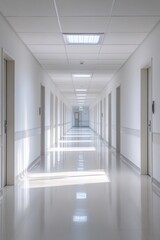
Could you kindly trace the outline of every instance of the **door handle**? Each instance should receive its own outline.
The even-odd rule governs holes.
[[[148,125],[149,131],[151,131],[152,125],[151,119],[150,121],[149,119]]]
[[[4,125],[4,129],[6,135],[7,132],[7,120],[5,120]]]

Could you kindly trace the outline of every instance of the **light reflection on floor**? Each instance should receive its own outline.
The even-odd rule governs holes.
[[[61,151],[70,152],[78,152],[83,151],[81,152],[89,151],[87,152],[92,151],[96,151],[96,148],[94,147],[53,147],[55,148],[51,148],[50,147],[49,152],[56,151],[63,152]]]
[[[150,178],[145,176],[141,176],[125,163],[116,152],[105,144],[89,129],[83,128],[73,129],[68,133],[73,138],[65,136],[55,148],[61,149],[61,150],[48,152],[39,162],[27,175],[17,187],[8,187],[4,190],[0,204],[0,240],[76,240],[98,240],[96,239],[105,240],[160,240],[160,198],[156,191],[151,186]],[[94,135],[88,138],[82,137],[79,133],[83,134]],[[82,151],[85,149],[94,147],[95,151]],[[68,151],[76,148],[78,151]],[[67,152],[62,150],[67,148]]]

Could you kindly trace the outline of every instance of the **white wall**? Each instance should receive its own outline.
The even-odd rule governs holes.
[[[153,100],[155,100],[155,113],[153,116],[153,178],[160,182],[160,53],[160,25],[159,23],[149,36],[131,57],[127,62],[107,85],[106,89],[102,93],[100,98],[97,103],[105,97],[107,101],[109,92],[112,92],[112,146],[115,147],[116,139],[116,133],[115,129],[116,123],[116,87],[121,84],[121,154],[130,160],[135,165],[140,168],[141,164],[141,150],[140,141],[141,143],[140,135],[141,131],[140,127],[141,115],[140,99],[141,95],[140,82],[141,81],[140,72],[141,68],[147,67],[147,63],[153,62],[152,75],[152,80],[153,88],[152,92],[153,96]],[[91,123],[90,124],[93,129],[93,122],[96,121],[93,117],[94,105],[90,110]],[[106,137],[107,142],[109,137]],[[106,110],[107,114],[108,112],[107,108]],[[107,126],[107,120],[106,123]]]
[[[39,114],[40,100],[40,96],[41,84],[45,86],[46,97],[45,102],[46,110],[45,114],[46,118],[45,120],[46,132],[46,151],[50,146],[50,92],[53,92],[54,96],[57,96],[59,100],[64,101],[60,93],[56,88],[53,82],[41,67],[39,63],[35,59],[18,37],[2,16],[0,14],[0,48],[3,48],[6,53],[15,60],[15,179],[21,173],[27,169],[30,164],[40,156],[40,118]],[[68,123],[62,123],[67,125],[66,129],[69,129],[71,126],[71,119],[67,119]],[[2,70],[0,62],[1,82],[0,86],[2,92]],[[69,111],[69,107],[66,105],[66,111]],[[2,124],[0,130],[0,136],[2,131]],[[60,115],[58,119],[60,124]],[[1,116],[2,114],[2,107],[1,109]],[[2,102],[0,102],[1,107]],[[0,137],[0,141],[2,140]],[[0,162],[2,162],[1,158]]]

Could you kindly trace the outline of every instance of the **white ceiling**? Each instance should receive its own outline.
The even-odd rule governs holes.
[[[20,37],[43,67],[49,74],[68,102],[72,105],[77,106],[75,88],[87,88],[87,98],[86,105],[92,104],[104,88],[107,83],[143,41],[160,19],[160,0],[79,0],[11,0],[0,0],[0,12],[4,15]],[[103,41],[101,45],[93,46],[66,46],[63,39],[62,32],[67,33],[104,33]],[[89,79],[84,79],[80,78],[76,79],[71,78],[73,73],[88,73],[93,76]]]

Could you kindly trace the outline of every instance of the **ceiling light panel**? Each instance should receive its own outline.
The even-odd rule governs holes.
[[[72,74],[72,77],[77,78],[91,78],[91,74]]]
[[[86,92],[88,90],[86,89],[76,89],[76,92]]]
[[[77,97],[84,97],[88,94],[76,94]]]
[[[81,97],[77,96],[77,99],[86,99],[86,96],[79,96]]]
[[[69,45],[97,45],[101,43],[102,42],[102,38],[103,34],[63,34],[64,39],[66,44]]]

